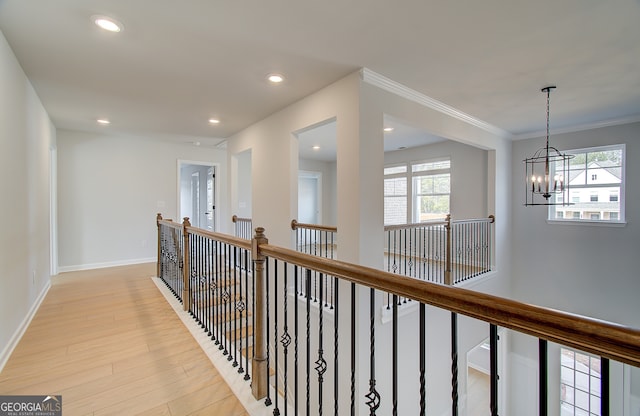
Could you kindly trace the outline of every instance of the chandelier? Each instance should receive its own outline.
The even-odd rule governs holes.
[[[547,103],[546,146],[537,150],[533,156],[524,160],[525,166],[525,206],[542,205],[561,205],[563,206],[572,205],[569,201],[569,160],[575,156],[559,152],[556,148],[549,145],[549,118],[550,91],[556,88],[555,86],[547,86],[540,91],[547,93]]]

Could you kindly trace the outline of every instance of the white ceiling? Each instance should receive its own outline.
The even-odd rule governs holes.
[[[107,117],[113,122],[106,128],[114,134],[143,135],[212,145],[255,122],[358,69],[364,67],[519,137],[539,133],[545,129],[545,97],[539,89],[552,83],[558,86],[551,99],[552,128],[571,129],[640,119],[640,0],[541,0],[537,1],[471,0],[442,1],[428,0],[327,0],[320,2],[292,0],[180,0],[0,0],[0,27],[57,127],[97,132],[96,118]],[[89,17],[96,14],[112,15],[125,25],[120,34],[106,33],[93,25]],[[280,86],[267,85],[264,77],[271,72],[283,73],[287,80]],[[208,125],[209,117],[219,117],[220,126]]]

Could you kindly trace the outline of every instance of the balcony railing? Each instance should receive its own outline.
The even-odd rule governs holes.
[[[425,414],[429,403],[427,385],[441,382],[446,378],[441,372],[427,373],[426,357],[430,344],[449,343],[450,413],[457,416],[459,410],[458,315],[466,316],[464,323],[471,321],[488,323],[490,346],[490,415],[498,415],[498,328],[504,328],[539,338],[540,415],[547,415],[547,345],[549,341],[591,353],[603,357],[601,415],[609,415],[609,359],[640,367],[640,330],[519,302],[483,293],[417,279],[299,252],[269,244],[262,228],[257,228],[252,241],[191,227],[187,219],[181,226],[158,216],[158,274],[177,296],[233,366],[249,380],[254,397],[273,407],[273,414],[371,414]],[[450,332],[433,341],[427,337],[427,315],[446,311]],[[391,331],[382,327],[379,318],[384,293],[393,295]],[[409,299],[419,305],[415,319],[401,321],[398,310],[398,298]],[[318,302],[312,306],[311,287],[313,273],[318,274]],[[242,252],[252,256],[253,269],[242,264]],[[332,296],[332,308],[324,306],[326,296]],[[326,290],[326,281],[331,282],[331,289]],[[416,358],[407,363],[402,357]]]

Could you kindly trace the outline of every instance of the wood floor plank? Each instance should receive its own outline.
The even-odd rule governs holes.
[[[0,375],[0,394],[60,394],[63,398],[63,411],[66,416],[83,415],[243,415],[248,414],[151,280],[155,272],[155,263],[61,274],[52,280],[52,286],[34,318]]]

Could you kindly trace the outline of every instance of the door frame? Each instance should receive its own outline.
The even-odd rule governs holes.
[[[220,164],[211,162],[180,159],[177,159],[177,169],[176,212],[179,217],[181,214],[181,200],[182,186],[181,188],[182,179],[181,168],[185,165],[192,165],[212,167],[215,175],[213,189],[213,197],[215,209],[213,210],[214,216],[213,223],[215,232],[218,224],[220,224],[219,193],[219,181]],[[179,218],[179,221],[182,222],[183,218]]]

